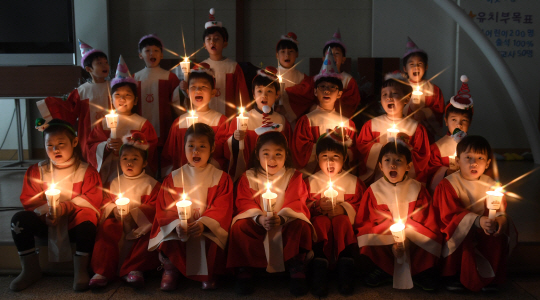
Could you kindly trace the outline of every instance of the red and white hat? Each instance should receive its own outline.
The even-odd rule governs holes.
[[[103,51],[95,49],[94,50],[91,46],[79,39],[78,40],[81,53],[81,67],[84,68],[84,62],[89,55],[93,53],[99,52],[105,54]]]
[[[144,36],[139,40],[138,45],[139,49],[141,44],[144,40],[151,38],[156,39],[161,44],[161,48],[164,48],[164,45],[162,41],[157,35],[153,34],[149,34]]]
[[[262,125],[259,127],[255,129],[255,131],[259,136],[266,133],[275,131],[276,132],[280,132],[284,129],[283,128],[282,124],[273,123],[270,119],[269,114],[271,112],[271,108],[269,106],[265,105],[264,107],[263,105],[263,112]]]
[[[333,38],[329,40],[325,43],[324,48],[331,44],[338,44],[342,46],[345,50],[347,49],[345,45],[342,41],[341,38],[341,34],[339,28],[338,28],[336,32],[333,34]]]
[[[332,77],[336,78],[340,80],[342,79],[342,74],[338,73],[338,69],[334,60],[334,58],[330,50],[330,48],[328,48],[320,71],[319,74],[314,77],[314,81],[316,81],[324,77]]]
[[[212,76],[213,77],[215,77],[215,73],[208,63],[207,63],[201,62],[203,63],[195,63],[192,69],[190,69],[190,73],[206,73]]]
[[[418,47],[412,40],[409,36],[406,45],[406,52],[402,57],[402,59],[413,53],[422,53],[426,54],[426,52]]]
[[[209,21],[205,23],[205,29],[206,29],[210,27],[223,27],[222,22],[220,21],[215,21],[215,15],[214,17],[215,11],[214,7],[209,10]]]
[[[292,42],[298,45],[299,43],[297,39],[297,35],[293,32],[290,32],[285,35],[282,35],[280,38],[280,39],[276,45],[276,49],[277,51],[277,47],[282,40],[287,40]]]
[[[278,80],[277,73],[278,75],[278,71],[275,67],[271,66],[268,66],[263,69],[258,69],[256,77],[261,76],[266,77],[274,81],[277,80]]]
[[[132,78],[128,68],[121,54],[120,56],[116,71],[115,78],[111,80],[111,87],[112,87],[117,84],[124,82],[133,83],[133,84],[137,84],[136,79]]]
[[[403,77],[403,73],[401,71],[398,70],[385,74],[384,79],[385,81],[391,79],[402,82],[403,83],[408,85],[408,81]]]
[[[450,104],[451,105],[459,109],[466,110],[471,109],[472,111],[473,107],[473,101],[467,82],[468,82],[468,78],[466,75],[462,75],[460,79],[462,81],[462,85],[460,89],[457,94],[457,95],[451,97],[449,102],[446,108],[448,108]]]
[[[125,136],[122,139],[124,145],[129,145],[137,148],[142,150],[146,150],[150,147],[149,146],[148,142],[144,134],[140,131],[133,131],[132,133]]]

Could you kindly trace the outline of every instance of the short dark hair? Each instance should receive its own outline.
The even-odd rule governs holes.
[[[471,135],[463,138],[458,144],[456,150],[456,154],[458,157],[464,152],[468,150],[475,153],[485,154],[489,160],[492,158],[492,149],[488,141],[484,137],[475,135]]]
[[[340,48],[342,52],[344,57],[346,57],[346,50],[341,44],[337,43],[331,43],[327,45],[323,48],[323,57],[325,56],[328,49],[330,48],[330,51],[333,48]]]
[[[210,84],[212,89],[216,88],[215,87],[215,81],[214,77],[209,74],[205,72],[191,72],[188,77],[188,87],[190,83],[190,82],[195,79],[206,79]]]
[[[450,113],[454,113],[458,114],[465,115],[469,118],[469,121],[472,121],[473,117],[473,114],[472,109],[461,109],[456,107],[451,104],[447,107],[445,114],[445,119],[448,119],[448,117]]]
[[[163,53],[163,46],[161,42],[157,39],[153,37],[148,37],[141,41],[139,45],[139,53],[141,53],[144,48],[148,46],[155,46],[159,48]]]
[[[77,137],[76,133],[72,126],[69,122],[59,119],[53,119],[47,123],[50,125],[43,131],[43,140],[48,135],[62,134],[66,135],[71,142]],[[79,142],[74,149],[73,156],[75,159],[75,166],[77,169],[81,161],[84,161],[80,144]]]
[[[252,91],[254,92],[257,86],[273,86],[276,91],[280,91],[280,86],[278,81],[277,80],[273,80],[268,77],[259,75],[258,75],[253,79],[252,86]]]
[[[349,158],[347,155],[347,146],[342,143],[335,140],[327,135],[325,135],[320,137],[316,144],[316,155],[318,160],[319,155],[324,151],[332,151],[338,153],[342,155],[344,159],[344,161],[342,169],[348,169],[349,164]]]
[[[138,151],[141,155],[143,159],[143,162],[146,162],[148,157],[148,151],[136,147],[132,145],[127,144],[123,144],[120,148],[119,152],[119,156],[121,157],[123,152],[127,150],[131,150],[133,149]]]
[[[104,58],[108,60],[108,58],[106,54],[100,51],[95,51],[97,52],[92,53],[86,57],[83,63],[83,67],[85,68],[88,67],[92,68],[92,64],[94,60],[101,58]]]
[[[382,161],[383,156],[387,154],[392,154],[401,155],[405,156],[407,163],[413,162],[412,161],[412,154],[410,149],[405,145],[399,142],[396,142],[392,141],[390,142],[389,142],[381,148],[380,153],[378,159],[378,163],[381,163]]]
[[[202,136],[206,136],[208,139],[210,146],[213,147],[211,154],[215,151],[215,135],[213,129],[208,125],[204,123],[194,123],[196,124],[190,126],[187,130],[184,137],[184,144],[187,144],[188,137],[191,135]],[[211,160],[212,158],[212,154],[208,160],[208,164]]]
[[[324,82],[326,82],[334,84],[338,86],[339,91],[343,91],[343,84],[341,80],[335,77],[320,77],[317,81],[316,79],[314,86],[315,86],[315,90],[318,86],[318,85]]]
[[[227,29],[225,27],[211,26],[213,27],[206,28],[204,32],[203,33],[203,41],[205,40],[206,36],[207,36],[216,32],[220,34],[225,42],[228,42],[228,39],[229,37]]]
[[[413,53],[412,53],[403,58],[402,63],[403,67],[405,67],[408,61],[411,57],[418,57],[423,61],[426,66],[428,65],[428,57],[427,53],[421,52],[415,52]]]
[[[249,167],[255,169],[256,173],[262,172],[264,169],[260,163],[258,154],[263,145],[270,142],[285,149],[286,155],[284,167],[287,168],[293,168],[294,166],[292,155],[288,146],[287,140],[284,135],[280,132],[275,132],[271,132],[265,133],[259,136],[256,143],[255,148],[250,158]]]
[[[127,82],[121,82],[116,84],[111,87],[111,97],[117,89],[124,86],[128,86],[132,91],[135,97],[137,97],[138,93],[137,85],[133,83]]]
[[[292,49],[296,51],[297,52],[299,52],[298,45],[292,41],[283,39],[279,41],[276,47],[276,52],[280,51],[278,50],[288,49]]]
[[[393,87],[400,88],[404,94],[405,95],[411,94],[413,90],[411,86],[400,81],[392,78],[389,78],[382,83],[381,89],[382,91],[382,88],[391,87]]]

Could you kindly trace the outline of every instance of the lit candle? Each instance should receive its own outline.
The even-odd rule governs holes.
[[[192,125],[196,125],[194,124],[198,122],[198,116],[195,110],[192,110],[189,112],[190,116],[186,117],[187,126],[188,128]]]
[[[263,195],[262,193],[263,203],[263,208],[266,213],[267,213],[267,217],[269,217],[273,216],[273,207],[275,204],[275,199],[277,198],[277,194],[274,193],[270,191],[271,183],[267,182],[266,185],[266,191]]]
[[[48,206],[52,216],[55,217],[56,215],[56,208],[58,207],[59,203],[59,199],[61,191],[58,189],[56,189],[56,186],[53,182],[45,192],[46,197]]]
[[[395,243],[402,243],[403,249],[405,248],[404,242],[405,240],[405,231],[404,233],[405,226],[402,221],[400,218],[397,222],[390,226],[390,230],[393,236]],[[404,263],[403,262],[403,258],[401,257],[396,259],[398,260],[396,261],[400,264]]]
[[[124,217],[125,216],[129,213],[129,207],[130,199],[122,196],[124,195],[121,192],[118,196],[118,198],[115,202],[117,209],[120,215],[120,216]]]
[[[335,205],[334,201],[334,197],[335,199],[338,195],[338,192],[334,189],[333,188],[333,184],[331,180],[330,180],[328,185],[328,189],[324,192],[324,196],[331,199],[332,207],[333,209]]]
[[[449,169],[452,170],[457,170],[458,168],[457,163],[456,165],[456,161],[455,159],[457,155],[456,154],[455,152],[453,155],[449,156]]]
[[[241,131],[246,131],[248,126],[248,120],[249,118],[243,114],[244,112],[244,108],[241,106],[239,109],[239,114],[236,119],[237,119],[237,129]],[[242,141],[239,141],[239,149],[242,150],[244,149],[244,140],[240,140]]]
[[[412,92],[412,99],[411,99],[414,104],[419,104],[420,102],[420,96],[424,95],[423,94],[423,93],[420,89],[420,85],[417,85],[416,88],[417,89]]]
[[[397,139],[397,136],[400,131],[397,129],[396,124],[395,125],[394,123],[392,127],[387,129],[387,138],[388,140],[392,138]]]
[[[183,74],[184,81],[188,82],[188,78],[190,67],[190,61],[188,56],[186,56],[182,59],[184,60],[180,62],[180,68]]]
[[[191,217],[192,213],[192,202],[186,199],[187,195],[184,193],[182,193],[182,200],[178,201],[176,204],[181,226],[184,230],[187,230],[188,226],[188,221]],[[189,239],[189,235],[185,237],[181,237],[181,241],[185,242]]]
[[[111,130],[111,134],[110,137],[112,138],[116,138],[116,130],[118,122],[118,115],[115,110],[111,110],[110,113],[105,116],[106,117],[107,127]]]
[[[496,213],[499,208],[500,210],[501,201],[502,203],[502,198],[504,195],[502,187],[501,188],[498,184],[485,193],[487,194],[486,198],[486,204],[488,211],[489,209],[489,214],[488,218],[493,221],[496,217]],[[494,233],[494,231],[490,231],[490,233]]]

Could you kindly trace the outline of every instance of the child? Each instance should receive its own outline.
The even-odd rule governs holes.
[[[448,176],[440,182],[435,191],[434,204],[440,215],[440,227],[445,241],[442,251],[443,262],[442,271],[442,276],[452,276],[446,288],[451,291],[461,291],[465,288],[474,291],[496,291],[497,285],[504,282],[506,274],[506,264],[507,258],[517,241],[517,232],[513,224],[505,212],[507,204],[503,196],[501,206],[496,212],[495,219],[488,218],[489,211],[486,206],[486,192],[495,187],[496,183],[493,179],[483,174],[489,167],[492,155],[491,148],[487,140],[479,136],[467,136],[461,140],[457,146],[456,161],[460,169]]]
[[[428,68],[428,54],[423,50],[418,48],[416,44],[408,37],[407,48],[407,52],[402,56],[403,71],[406,75],[411,86],[414,90],[422,92],[422,95],[412,95],[411,100],[405,108],[403,112],[405,117],[413,113],[415,114],[412,117],[423,125],[427,130],[431,142],[442,128],[442,121],[445,104],[443,96],[439,87],[424,78],[425,74]]]
[[[173,116],[171,107],[173,96],[173,92],[180,82],[175,74],[160,67],[160,62],[163,57],[163,42],[155,35],[151,34],[142,37],[138,42],[139,58],[143,60],[145,64],[145,68],[135,73],[133,77],[137,82],[138,93],[136,94],[140,100],[140,104],[138,107],[138,113],[152,124],[157,134],[159,147],[163,146],[167,138],[169,130],[172,124]]]
[[[354,123],[347,118],[342,116],[334,110],[335,102],[343,95],[343,87],[341,74],[336,73],[337,69],[331,53],[328,51],[326,57],[319,74],[314,78],[315,82],[315,86],[314,93],[317,98],[319,103],[316,109],[300,118],[297,123],[294,133],[293,143],[291,143],[292,152],[298,169],[302,169],[305,175],[313,174],[318,170],[318,166],[316,158],[316,142],[320,136],[330,130],[333,130],[342,135],[343,140],[349,149],[347,153],[350,161],[354,161],[354,156],[351,149],[355,149],[354,142],[356,128]]]
[[[307,288],[304,270],[306,255],[311,249],[312,243],[311,224],[309,220],[310,215],[306,203],[308,193],[301,174],[293,168],[292,158],[288,149],[286,138],[279,132],[271,131],[260,136],[256,143],[255,155],[251,157],[250,165],[252,168],[245,172],[238,183],[235,215],[231,229],[228,250],[228,256],[227,267],[236,268],[237,274],[236,292],[240,294],[248,294],[253,292],[252,281],[252,268],[263,268],[272,273],[285,271],[286,264],[290,272],[291,282],[290,290],[293,295],[298,296],[307,293]],[[265,187],[275,194],[275,202],[265,208],[261,194],[265,191]],[[274,212],[270,217],[267,212]]]
[[[411,149],[413,166],[409,172],[409,177],[425,183],[425,171],[427,168],[430,156],[430,151],[427,133],[424,127],[412,118],[403,118],[403,111],[404,107],[410,100],[411,87],[405,84],[403,78],[398,73],[394,73],[385,75],[385,80],[382,85],[381,94],[381,104],[386,114],[372,119],[365,123],[356,141],[357,146],[366,168],[359,173],[359,177],[368,185],[384,176],[378,167],[377,160],[379,156],[380,149],[387,143],[389,135],[388,129],[392,130],[394,128],[398,130],[397,137],[404,140],[408,144]]]
[[[271,109],[280,95],[278,79],[276,76],[277,70],[273,67],[269,66],[264,69],[258,71],[256,76],[253,80],[253,93],[256,104],[247,114],[247,131],[239,130],[237,126],[237,118],[233,119],[224,126],[221,127],[217,135],[218,145],[221,149],[224,158],[221,160],[229,160],[228,173],[233,178],[233,182],[240,178],[245,171],[256,144],[259,134],[257,131],[264,131],[272,126],[272,124],[279,124],[277,129],[282,132],[288,141],[290,141],[291,135],[291,129],[285,117]]]
[[[321,170],[305,180],[309,193],[308,204],[311,214],[311,220],[318,238],[313,247],[315,254],[315,258],[313,262],[313,275],[312,294],[323,297],[329,291],[327,286],[329,261],[333,264],[337,261],[338,277],[338,290],[343,294],[351,294],[353,290],[354,268],[353,252],[356,241],[352,225],[354,221],[362,195],[366,188],[363,182],[355,176],[344,171],[343,167],[347,162],[347,147],[342,143],[341,139],[333,134],[324,134],[318,140],[316,146],[317,161]],[[337,193],[333,198],[325,193],[329,188],[329,181]]]
[[[220,113],[209,108],[209,103],[216,93],[215,85],[214,72],[207,63],[196,64],[190,71],[189,80],[189,94],[190,98],[186,108],[196,112],[197,122],[206,124],[212,127],[215,134],[219,127],[226,122],[226,117]],[[161,168],[163,178],[174,170],[187,163],[187,159],[183,150],[185,133],[191,124],[186,117],[192,117],[191,113],[185,113],[176,119],[171,128],[163,150]],[[212,163],[218,168],[221,166],[215,161]]]
[[[95,274],[90,281],[90,287],[103,287],[113,278],[117,275],[126,279],[128,283],[140,288],[144,283],[143,271],[148,271],[156,268],[160,265],[156,252],[148,252],[149,234],[155,215],[155,204],[161,184],[145,173],[144,169],[147,164],[148,149],[149,145],[143,133],[136,132],[122,138],[124,143],[120,149],[120,164],[123,174],[111,182],[109,189],[105,191],[105,198],[102,207],[102,215],[98,230],[91,263],[92,268]],[[127,214],[119,212],[118,206],[115,201],[123,197],[130,199]]]
[[[78,134],[79,144],[82,151],[82,159],[87,161],[87,155],[86,151],[87,140],[94,126],[102,120],[111,106],[109,87],[109,81],[105,79],[108,77],[110,69],[107,56],[103,51],[94,49],[79,39],[79,45],[82,57],[81,62],[81,67],[91,75],[91,81],[84,83],[76,89],[72,91],[66,100],[54,97],[49,97],[43,100],[38,101],[36,104],[43,118],[48,121],[54,118],[65,120],[76,126]]]
[[[205,48],[211,56],[203,62],[208,64],[215,72],[216,86],[217,93],[210,103],[210,108],[226,116],[233,116],[236,112],[236,107],[240,107],[241,99],[248,100],[249,96],[242,70],[236,62],[223,56],[223,50],[228,46],[228,33],[226,28],[222,26],[222,22],[215,21],[214,12],[213,7],[210,11],[210,20],[205,23],[205,30],[203,36],[203,40]]]
[[[469,94],[468,81],[467,75],[461,75],[462,86],[457,95],[451,98],[445,109],[445,124],[448,128],[447,135],[430,146],[430,159],[428,167],[428,182],[430,181],[429,189],[432,194],[439,183],[443,178],[458,170],[458,166],[455,162],[456,152],[456,146],[463,137],[466,136],[474,113],[472,96]]]
[[[149,174],[155,174],[157,162],[154,158],[154,153],[158,140],[156,133],[151,123],[144,118],[137,114],[132,112],[133,108],[138,102],[136,85],[136,81],[131,77],[128,69],[121,55],[120,57],[115,77],[111,82],[111,93],[118,118],[117,126],[115,130],[116,137],[111,137],[111,130],[108,126],[106,119],[96,125],[91,134],[88,140],[88,162],[100,172],[101,178],[104,183],[109,183],[115,178],[119,176],[118,163],[120,146],[123,144],[121,138],[118,138],[136,131],[142,132],[145,136],[149,145],[149,163],[146,168]]]
[[[26,172],[20,199],[25,211],[18,212],[11,218],[11,227],[12,235],[20,257],[22,268],[21,274],[11,282],[10,289],[14,291],[20,291],[25,289],[42,277],[38,252],[35,246],[34,236],[43,237],[48,237],[48,260],[54,262],[63,262],[72,260],[72,253],[70,241],[76,243],[76,251],[73,257],[74,265],[74,275],[73,290],[80,291],[87,289],[89,279],[87,271],[89,256],[93,248],[96,231],[96,225],[100,214],[99,209],[102,199],[101,180],[96,170],[81,159],[81,152],[76,133],[68,122],[62,120],[54,119],[47,123],[42,119],[37,119],[36,128],[43,132],[44,143],[48,159],[42,162],[32,165]],[[57,195],[58,202],[49,207],[46,194]]]
[[[342,67],[345,63],[346,59],[346,48],[341,39],[341,35],[339,29],[334,34],[332,39],[326,42],[323,48],[323,56],[325,56],[327,51],[331,51],[339,73],[342,75],[343,93],[339,101],[336,101],[335,106],[336,111],[340,111],[344,117],[350,118],[354,115],[359,104],[360,104],[361,98],[357,84],[354,78],[349,74],[343,71],[342,72]]]
[[[164,270],[161,282],[161,289],[165,291],[175,290],[180,272],[189,279],[202,281],[202,289],[216,289],[215,276],[224,272],[225,262],[225,247],[231,222],[233,206],[233,185],[229,176],[209,163],[215,148],[214,133],[211,127],[203,123],[197,123],[188,128],[185,137],[185,150],[188,163],[170,174],[165,179],[158,197],[156,209],[156,217],[153,224],[149,247],[150,251],[158,249]],[[175,204],[183,198],[184,193],[191,202],[191,216],[188,221],[187,229],[181,226],[177,209]]]
[[[376,266],[366,279],[366,285],[377,286],[386,282],[391,282],[393,276],[393,287],[399,289],[409,289],[413,287],[413,282],[427,291],[434,291],[436,286],[435,265],[441,250],[441,238],[434,209],[431,202],[431,198],[426,188],[419,182],[409,177],[406,173],[412,169],[412,154],[407,145],[400,140],[392,140],[381,149],[378,161],[379,166],[385,176],[372,184],[363,195],[358,212],[356,216],[355,226],[360,253],[369,257]],[[390,228],[395,223],[401,223],[405,225],[403,242],[396,243]]]

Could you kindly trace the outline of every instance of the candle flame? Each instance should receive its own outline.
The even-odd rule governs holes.
[[[118,195],[118,198],[122,198],[123,196],[122,192],[121,194],[120,192]]]
[[[189,58],[190,57],[186,56],[183,58],[183,62],[189,62]]]
[[[344,126],[344,122],[341,122],[340,125],[341,128],[345,127]]]
[[[55,189],[56,185],[57,184],[52,183],[52,185],[51,183],[49,188],[51,189]]]
[[[245,108],[244,110],[244,107],[241,106],[239,109],[240,115],[242,116],[244,112]]]
[[[272,185],[270,182],[268,182],[264,185],[266,185],[267,191],[269,191]]]
[[[282,83],[283,80],[282,75],[278,75],[277,78],[278,76],[279,83]]]
[[[191,110],[190,113],[193,118],[195,115],[195,110]]]

